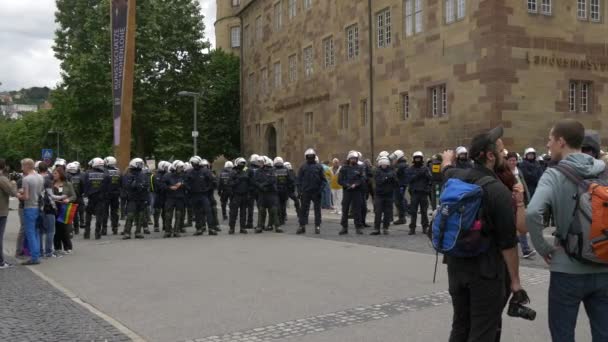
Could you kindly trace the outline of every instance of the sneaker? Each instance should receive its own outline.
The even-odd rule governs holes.
[[[5,269],[13,267],[13,265],[6,262],[2,262],[4,263],[0,264],[0,269]]]
[[[536,255],[536,251],[534,250],[529,250],[525,252],[523,252],[523,258],[527,259],[532,257],[532,256]]]
[[[66,254],[63,250],[57,250],[53,253],[55,253],[55,255],[60,256],[62,256]]]
[[[67,250],[63,252],[67,255],[69,255],[73,254],[73,251],[72,250]]]
[[[24,266],[36,265],[40,264],[40,261],[36,261],[30,259],[24,262],[20,264]]]

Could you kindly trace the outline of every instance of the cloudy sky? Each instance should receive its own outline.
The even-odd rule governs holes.
[[[35,86],[45,86],[54,87],[60,79],[59,72],[59,63],[55,58],[52,50],[53,38],[56,25],[54,21],[55,0],[0,0],[0,83],[0,91],[7,90],[15,90]],[[206,30],[205,35],[213,45],[215,41],[213,26],[216,12],[215,0],[198,0],[201,2],[202,12],[205,17]]]

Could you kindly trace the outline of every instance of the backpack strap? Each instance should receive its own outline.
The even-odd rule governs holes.
[[[584,188],[584,178],[579,175],[574,168],[568,165],[560,163],[552,167],[564,175],[569,180],[580,188],[585,191],[587,191],[588,190]]]
[[[497,181],[498,180],[490,176],[485,176],[475,181],[475,184],[481,187],[481,188],[485,188],[488,185]]]

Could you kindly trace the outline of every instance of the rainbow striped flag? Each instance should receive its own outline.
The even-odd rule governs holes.
[[[66,224],[72,224],[76,213],[78,209],[78,204],[74,203],[68,203],[70,204],[65,204],[61,205],[58,211],[57,219],[57,223],[58,222]]]

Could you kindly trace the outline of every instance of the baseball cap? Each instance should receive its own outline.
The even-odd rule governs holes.
[[[582,145],[583,148],[591,148],[595,153],[599,153],[600,150],[601,140],[598,132],[593,130],[586,130]]]
[[[469,150],[470,158],[475,160],[483,156],[489,145],[495,144],[497,140],[503,136],[504,130],[502,126],[497,126],[489,131],[478,135],[473,138]]]

